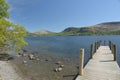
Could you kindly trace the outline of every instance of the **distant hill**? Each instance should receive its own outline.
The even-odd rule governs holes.
[[[75,36],[90,35],[120,35],[120,22],[106,22],[104,23],[103,23],[91,26],[83,27],[69,27],[62,31],[58,33],[54,33],[46,30],[40,30],[33,33],[29,33],[30,37],[31,35],[44,36]]]
[[[49,34],[54,33],[46,30],[40,30],[35,32],[33,33],[35,34],[42,35],[46,34],[44,35]]]
[[[29,32],[28,31],[27,36],[54,36],[52,35],[56,33],[46,30],[38,30],[40,31],[32,32],[33,33]]]
[[[103,23],[91,26],[87,27],[82,27],[80,28],[72,27],[67,28],[61,32],[66,34],[69,33],[69,35],[119,35],[120,33],[120,22],[105,22],[107,23]]]
[[[92,26],[91,28],[93,28],[93,30],[100,31],[100,32],[113,31],[120,30],[120,22],[105,22],[107,23],[103,23]]]

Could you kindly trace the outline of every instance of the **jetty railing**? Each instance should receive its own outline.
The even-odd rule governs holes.
[[[76,80],[88,80],[86,79],[96,80],[97,78],[102,80],[105,79],[105,80],[110,79],[115,80],[119,80],[120,76],[120,69],[116,61],[117,59],[117,48],[115,44],[111,41],[109,41],[109,47],[107,42],[107,45],[102,45],[103,43],[101,45],[101,41],[99,41],[95,42],[96,43],[90,45],[90,60],[87,62],[87,66],[86,64],[83,71],[84,57],[84,49],[80,49],[80,56],[79,69],[79,73],[75,79]],[[105,40],[104,41],[105,43]],[[93,58],[95,59],[92,59]]]
[[[90,45],[90,59],[92,59],[94,54],[95,52],[96,54],[97,49],[101,46],[101,42],[103,41],[98,41]],[[84,59],[84,49],[80,49],[80,55],[79,68],[79,75],[83,76],[81,75],[83,75],[83,71]],[[113,57],[114,59],[112,60],[116,61],[118,59],[116,58],[117,56],[116,52],[117,54],[116,49],[117,51],[116,46],[113,42],[112,44],[112,41],[109,41],[109,47],[112,53],[113,53]]]
[[[80,49],[80,55],[79,68],[79,75],[83,76],[81,75],[83,75],[83,71],[84,59],[84,49]],[[98,41],[93,44],[91,44],[90,49],[90,59],[92,59],[94,54],[100,46],[101,45],[101,41]]]
[[[117,51],[116,53],[117,50],[116,45],[111,41],[109,41],[109,45],[110,49],[112,52],[114,57],[114,61],[118,60],[117,59]]]
[[[90,59],[94,58],[93,57],[93,55],[97,50],[100,46],[101,45],[101,41],[98,41],[96,42],[92,44],[91,43],[90,50]]]

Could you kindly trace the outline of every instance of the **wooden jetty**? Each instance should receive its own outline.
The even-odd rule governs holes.
[[[96,51],[94,55],[92,56],[91,57],[91,58],[87,64],[84,68],[83,70],[83,66],[82,64],[84,63],[82,58],[84,54],[84,50],[82,49],[80,52],[81,55],[82,53],[82,56],[80,55],[81,56],[80,59],[79,71],[79,75],[77,76],[75,80],[120,80],[120,69],[116,61],[116,47],[114,44],[112,47],[110,43],[110,46],[100,46],[100,45],[98,46]],[[111,48],[113,49],[110,49]]]

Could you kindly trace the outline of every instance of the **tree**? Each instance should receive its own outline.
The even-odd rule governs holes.
[[[8,13],[9,6],[5,0],[0,0],[0,48],[4,49],[4,50],[8,49],[6,50],[10,49],[19,50],[23,47],[27,45],[27,42],[25,42],[24,37],[25,35],[26,37],[26,32],[25,28],[17,24],[15,24],[11,22],[7,19],[9,19],[9,11]]]
[[[9,18],[9,16],[8,9],[10,8],[8,4],[7,4],[5,0],[0,0],[0,19],[3,18]]]

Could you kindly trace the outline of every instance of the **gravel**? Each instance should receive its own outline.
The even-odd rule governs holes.
[[[25,79],[21,76],[19,74],[17,71],[17,69],[8,61],[0,61],[0,80],[27,80]]]

